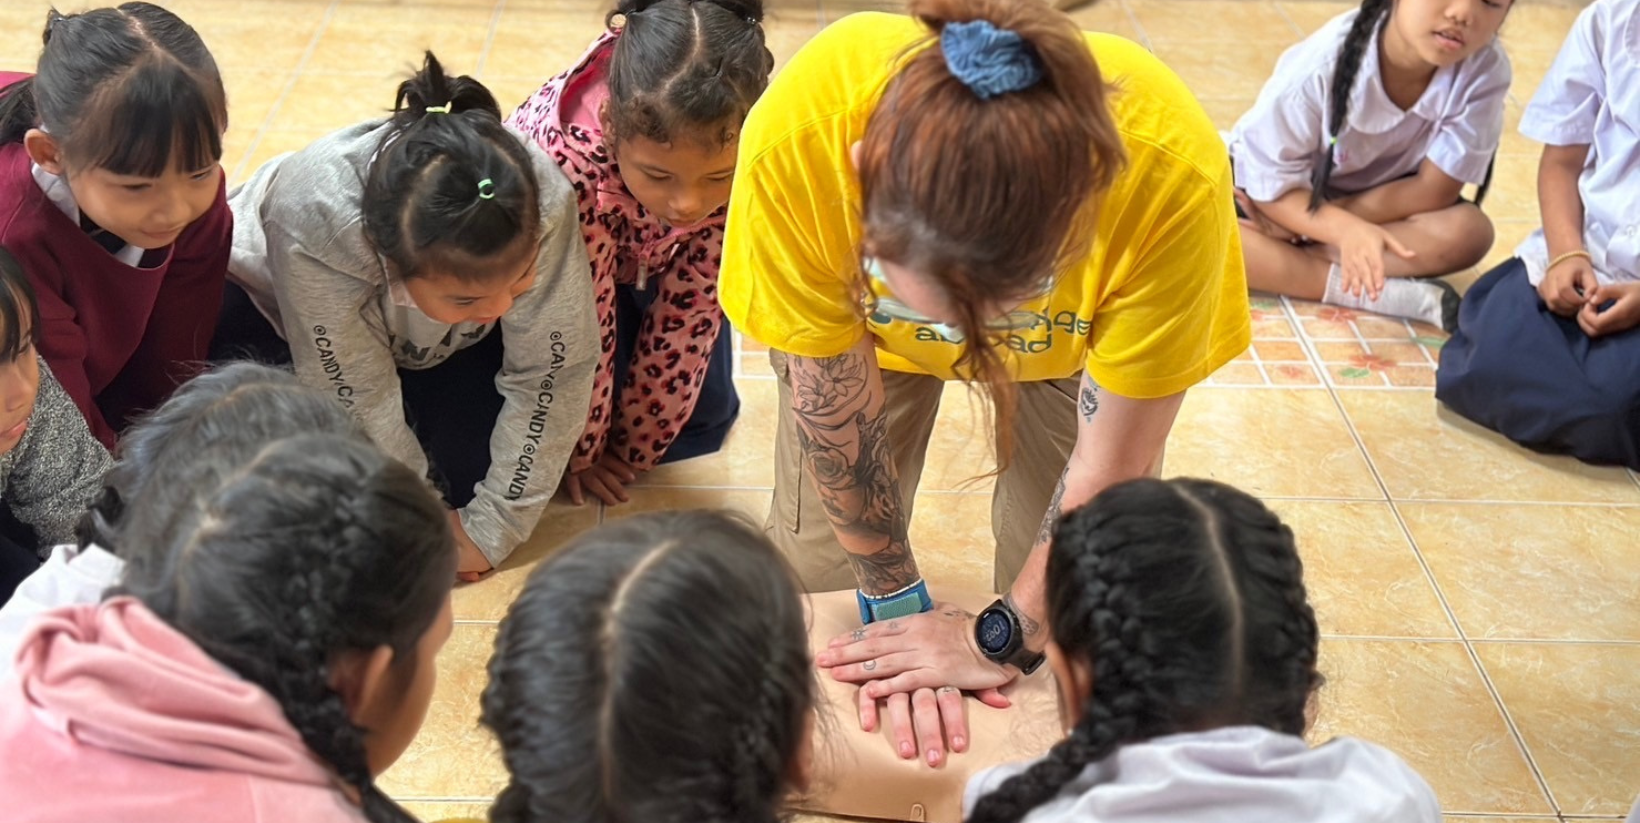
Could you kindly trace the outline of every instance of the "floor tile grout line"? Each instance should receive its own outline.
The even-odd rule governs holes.
[[[1365,354],[1370,357],[1376,356],[1375,352],[1365,336],[1361,333],[1360,329],[1353,316],[1348,322],[1350,329],[1355,341],[1362,349]],[[1390,382],[1387,374],[1379,372],[1378,375],[1386,388],[1394,385]]]
[[[250,162],[259,148],[262,140],[289,97],[324,35],[335,13],[340,0],[332,0],[327,6],[318,26],[295,66],[290,72],[286,83],[247,146],[245,152],[230,176],[230,180],[240,180],[249,169],[245,168]]]
[[[1279,2],[1272,3],[1277,12],[1288,24],[1299,38],[1304,38],[1307,34],[1287,12],[1283,4]]]
[[[1258,353],[1255,340],[1248,348],[1248,352],[1252,360],[1262,379],[1266,385],[1274,385],[1270,379],[1268,371],[1265,369],[1263,359]]]
[[[473,76],[481,78],[485,77],[485,71],[489,57],[499,29],[499,22],[506,8],[506,0],[497,0],[492,12],[489,28],[478,59],[473,71]]]
[[[1138,42],[1143,45],[1146,50],[1155,53],[1154,45],[1144,26],[1140,22],[1137,15],[1126,0],[1121,0],[1120,5],[1135,30]]]
[[[1441,605],[1459,634],[1464,649],[1481,680],[1483,687],[1492,698],[1509,732],[1550,807],[1557,816],[1561,811],[1559,804],[1519,727],[1481,659],[1473,639],[1468,636],[1421,550],[1396,500],[1391,499],[1390,504],[1392,513],[1414,553],[1415,558],[1423,570]],[[1353,432],[1353,420],[1350,425]]]
[[[1431,355],[1427,347],[1421,342],[1422,338],[1412,326],[1410,321],[1404,318],[1400,321],[1408,332],[1412,343],[1418,350],[1428,365],[1434,368],[1438,368],[1438,362]]]
[[[1550,807],[1558,815],[1560,811],[1558,803],[1523,736],[1486,669],[1417,543],[1397,503],[1389,491],[1353,420],[1344,405],[1336,387],[1328,386],[1329,396],[1344,420],[1346,428],[1366,461],[1371,473],[1390,505],[1390,510],[1443,610],[1458,635],[1458,639],[1480,678],[1483,687],[1492,698],[1509,732]],[[1305,336],[1300,338],[1307,346],[1311,342]]]

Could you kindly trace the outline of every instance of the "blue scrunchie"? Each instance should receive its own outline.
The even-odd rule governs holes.
[[[1042,80],[1042,69],[1029,44],[1018,33],[998,28],[986,20],[945,24],[941,34],[941,47],[952,74],[983,100],[1027,88]]]

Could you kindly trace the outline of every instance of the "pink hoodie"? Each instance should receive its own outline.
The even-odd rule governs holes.
[[[130,823],[289,821],[362,823],[362,813],[340,792],[328,769],[313,757],[269,694],[231,673],[132,598],[115,598],[99,605],[66,607],[40,614],[18,648],[14,676],[0,683],[0,794],[5,800],[2,816],[12,823],[115,821]]]

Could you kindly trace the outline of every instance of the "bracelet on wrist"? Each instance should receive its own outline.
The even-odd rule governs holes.
[[[1569,251],[1556,256],[1549,261],[1544,270],[1545,274],[1561,263],[1574,258],[1581,258],[1588,260],[1592,263],[1592,256],[1588,251],[1581,249]]]
[[[877,621],[902,617],[929,611],[933,608],[933,601],[928,593],[925,581],[920,579],[896,592],[880,596],[868,595],[862,591],[856,590],[862,624],[869,624]]]

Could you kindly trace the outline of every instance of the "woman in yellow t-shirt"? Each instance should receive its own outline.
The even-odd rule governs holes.
[[[1209,119],[1179,79],[1143,48],[1116,36],[1082,33],[1049,4],[1014,0],[912,0],[911,17],[866,12],[840,20],[807,44],[778,75],[745,123],[722,263],[719,298],[734,326],[770,347],[781,393],[775,498],[767,527],[812,590],[857,587],[864,626],[816,657],[838,679],[864,683],[861,723],[872,729],[884,697],[900,753],[935,763],[966,744],[960,689],[1005,706],[995,689],[1038,664],[1045,644],[1045,551],[1061,509],[1077,507],[1113,484],[1155,473],[1184,392],[1248,346],[1250,323],[1227,154]],[[992,397],[1000,471],[993,503],[997,588],[1009,595],[977,617],[932,599],[910,549],[907,524],[943,380],[980,380]]]

